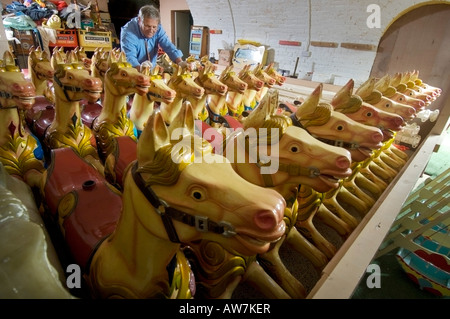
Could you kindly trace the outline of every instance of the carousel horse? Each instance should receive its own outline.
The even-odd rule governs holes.
[[[94,119],[92,126],[92,130],[95,136],[100,157],[105,166],[105,175],[109,181],[120,189],[122,185],[122,171],[128,164],[136,158],[136,151],[137,133],[132,120],[128,116],[127,97],[132,94],[143,95],[147,94],[150,84],[150,77],[140,72],[126,61],[125,53],[121,52],[116,60],[113,54],[109,55],[110,67],[106,73],[103,81],[104,89],[104,95],[103,104],[100,115]],[[117,137],[127,137],[118,140]]]
[[[243,112],[249,112],[253,110],[255,105],[254,103],[256,95],[264,89],[265,81],[261,79],[255,74],[259,71],[260,65],[256,66],[254,70],[251,70],[251,65],[249,64],[244,66],[244,67],[239,73],[238,77],[248,84],[247,90],[245,91],[242,99],[242,103],[244,107]]]
[[[193,106],[194,114],[197,114],[197,119],[204,121],[209,121],[210,115],[210,108],[209,106],[211,99],[223,97],[225,96],[228,90],[228,86],[220,81],[216,76],[214,72],[214,66],[211,62],[207,61],[201,66],[197,69],[198,75],[194,80],[197,84],[205,89],[205,93],[200,100],[193,100],[192,98],[188,99]]]
[[[228,249],[247,256],[266,252],[272,241],[277,241],[285,233],[285,224],[283,220],[284,200],[277,192],[251,184],[234,172],[229,162],[224,157],[211,153],[211,147],[205,140],[194,134],[194,116],[191,106],[184,103],[171,125],[167,127],[161,113],[156,111],[150,116],[138,143],[138,158],[127,172],[123,195],[123,209],[121,218],[114,232],[105,240],[100,243],[93,257],[86,277],[94,296],[102,298],[192,298],[194,279],[184,252],[186,244],[203,240],[214,241]]]
[[[30,187],[22,181],[9,175],[0,161],[0,258],[2,262],[0,268],[0,297],[8,299],[62,299],[73,298],[63,283],[65,276],[54,247],[42,219]]]
[[[167,84],[173,90],[177,92],[175,99],[170,103],[161,102],[159,108],[162,115],[167,124],[170,125],[173,120],[178,113],[184,101],[189,98],[192,101],[197,101],[201,99],[205,93],[205,89],[197,84],[195,82],[191,72],[179,66],[174,64],[172,67],[174,71],[169,80]]]
[[[149,66],[141,66],[141,73],[142,73],[150,77],[150,85],[147,94],[142,95],[134,94],[128,114],[129,118],[132,120],[137,131],[137,137],[139,138],[149,117],[155,110],[155,103],[164,103],[169,104],[173,102],[176,96],[177,92],[169,87],[165,82],[161,74],[162,68],[158,65],[151,70]]]
[[[90,128],[83,124],[81,119],[80,100],[85,99],[98,100],[102,92],[102,83],[101,79],[90,76],[88,71],[79,62],[73,52],[69,53],[68,62],[66,62],[59,52],[55,52],[52,57],[55,61],[56,68],[54,77],[55,105],[54,119],[49,126],[42,129],[44,133],[44,148],[49,161],[50,159],[50,150],[58,148],[69,147],[95,167],[102,174],[104,174],[104,168],[97,151],[97,146],[95,137]]]
[[[442,89],[432,86],[423,82],[419,77],[419,70],[414,70],[411,75],[410,80],[413,81],[417,88],[415,89],[419,91],[419,92],[431,95],[436,98],[440,96],[442,92]]]
[[[31,46],[28,58],[28,69],[30,78],[32,82],[36,89],[36,103],[40,102],[38,99],[41,97],[45,99],[41,102],[49,104],[54,104],[55,99],[50,84],[52,83],[54,74],[54,70],[50,62],[50,58],[46,52],[39,47],[35,48]]]
[[[212,127],[219,128],[225,123],[226,126],[230,127],[229,123],[231,120],[226,121],[224,117],[228,115],[228,108],[226,104],[228,98],[228,94],[233,95],[238,94],[242,94],[246,92],[248,85],[238,77],[238,76],[233,70],[233,66],[227,66],[222,72],[219,77],[219,81],[225,85],[226,85],[228,89],[225,95],[215,95],[213,94],[209,96],[208,104],[209,114],[209,123]]]
[[[10,51],[5,51],[0,67],[0,160],[8,173],[13,176],[23,180],[29,185],[34,188],[39,188],[44,170],[44,157],[43,150],[40,143],[31,133],[25,124],[24,113],[33,106],[35,97],[35,88],[30,80],[25,79],[24,75],[15,64],[15,60]]]
[[[270,102],[267,96],[264,101],[251,113],[245,123],[253,125],[248,127],[249,131],[237,130],[223,140],[223,148],[216,149],[216,153],[222,152],[229,157],[236,172],[251,183],[264,187],[273,188],[295,202],[296,196],[291,195],[292,189],[299,184],[305,184],[321,191],[326,191],[338,186],[338,178],[343,178],[349,175],[350,155],[346,150],[328,145],[317,140],[311,136],[303,129],[293,126],[290,118],[282,115],[273,115],[268,111]],[[204,241],[200,243],[191,243],[189,246],[202,273],[198,280],[205,294],[211,298],[230,298],[238,277],[244,276],[244,280],[249,282],[269,298],[282,298],[283,294],[277,290],[285,291],[290,297],[299,298],[305,297],[305,289],[285,268],[277,255],[278,243],[271,254],[272,258],[258,256],[258,261],[276,268],[271,270],[276,275],[280,288],[267,291],[269,279],[264,279],[268,275],[260,271],[256,273],[255,267],[250,270],[246,268],[254,262],[225,250],[217,244]],[[291,202],[285,212],[285,220],[288,227],[285,236],[287,241],[294,245],[296,250],[310,259],[315,263],[324,266],[327,258],[293,227],[296,219],[296,209],[290,209],[295,205]],[[220,139],[222,133],[211,134],[205,130],[202,135]],[[218,259],[207,258],[209,255],[222,257]],[[245,135],[253,132],[254,136]],[[268,167],[271,162],[275,167]]]
[[[240,121],[242,120],[242,116],[245,109],[244,97],[246,101],[252,101],[257,91],[261,90],[264,84],[260,79],[256,77],[254,73],[250,69],[252,65],[247,65],[239,71],[237,77],[242,81],[248,85],[243,91],[235,91],[229,90],[226,97],[226,105],[228,109],[228,113],[231,117]]]
[[[31,130],[38,138],[43,136],[36,134],[35,120],[41,117],[42,113],[54,113],[54,105],[55,99],[53,89],[53,82],[54,70],[50,62],[50,58],[46,52],[39,47],[35,48],[30,48],[30,53],[28,57],[28,68],[31,81],[36,89],[36,96],[34,105],[30,109],[25,112],[25,119],[28,126]]]
[[[373,151],[381,147],[381,142],[383,138],[382,132],[378,128],[372,127],[356,122],[345,115],[333,110],[331,105],[324,102],[320,102],[323,85],[321,83],[302,104],[291,115],[294,125],[305,128],[308,132],[319,140],[328,144],[345,148],[350,152],[352,161],[357,162],[362,161],[370,157]],[[320,246],[324,253],[329,257],[333,256],[336,250],[335,247],[323,239],[314,227],[313,218],[317,213],[320,213],[320,219],[331,225],[338,226],[342,228],[339,232],[345,232],[344,225],[339,225],[333,215],[336,214],[346,225],[356,225],[357,221],[354,216],[345,210],[334,207],[334,205],[326,206],[327,209],[318,210],[317,197],[322,198],[322,203],[326,205],[326,200],[336,195],[357,211],[363,213],[371,204],[364,202],[344,188],[339,187],[326,194],[310,194],[302,189],[299,191],[300,196],[307,194],[307,198],[300,197],[298,200],[300,209],[298,221],[296,226],[304,232],[305,236],[315,236],[321,240]],[[311,207],[302,204],[311,203]]]
[[[262,89],[256,93],[254,101],[250,104],[251,109],[252,109],[259,104],[261,100],[268,91],[270,89],[276,84],[281,85],[283,84],[286,78],[278,74],[274,68],[273,69],[273,64],[269,64],[265,70],[262,65],[258,64],[253,71],[256,77],[263,81],[264,84]],[[271,74],[267,74],[269,70]]]

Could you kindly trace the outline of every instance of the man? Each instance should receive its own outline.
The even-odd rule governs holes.
[[[170,41],[166,33],[160,23],[160,13],[158,9],[151,5],[145,5],[139,10],[139,14],[122,27],[120,36],[121,50],[126,54],[127,60],[132,66],[140,69],[140,64],[151,62],[152,66],[156,66],[158,50],[159,45],[165,53],[167,53],[170,59],[177,64],[184,66],[187,63],[182,60],[183,55],[181,50],[177,49],[175,45]]]

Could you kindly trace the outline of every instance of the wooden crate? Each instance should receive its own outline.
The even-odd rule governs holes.
[[[78,46],[78,39],[77,30],[75,29],[64,29],[62,30],[57,30],[56,33],[56,43],[49,43],[49,46],[56,47],[63,47],[74,48]]]
[[[78,34],[79,46],[84,48],[86,52],[87,51],[95,51],[96,48],[103,48],[112,49],[112,43],[111,32],[96,31],[92,31],[78,30]]]

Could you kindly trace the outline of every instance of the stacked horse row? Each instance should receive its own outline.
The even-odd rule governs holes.
[[[285,79],[270,66],[245,67],[237,72],[230,66],[217,76],[213,65],[203,58],[194,69],[184,69],[172,64],[170,75],[159,66],[134,69],[119,50],[97,50],[88,62],[81,49],[65,52],[56,48],[50,58],[38,48],[30,51],[28,80],[16,66],[11,54],[5,51],[0,74],[1,148],[0,158],[6,173],[31,191],[16,193],[18,201],[31,197],[43,244],[34,252],[43,256],[40,260],[27,255],[13,256],[13,250],[2,249],[10,260],[32,269],[36,278],[49,278],[47,288],[52,297],[71,298],[63,269],[75,264],[81,269],[83,286],[87,287],[89,298],[230,298],[241,283],[251,284],[264,298],[305,298],[308,290],[286,265],[279,252],[283,248],[304,256],[319,273],[338,250],[315,226],[318,221],[328,226],[345,240],[357,226],[406,163],[408,156],[393,145],[394,136],[417,112],[435,99],[441,92],[422,83],[415,72],[401,77],[370,79],[354,92],[354,84],[351,80],[329,101],[323,100],[321,84],[303,101],[280,103],[275,85],[283,85]],[[10,280],[3,293],[7,296],[43,297],[34,285]],[[2,218],[0,227],[9,224],[14,233],[14,218]],[[412,90],[399,98],[394,97],[404,86]],[[59,256],[54,258],[53,244]]]

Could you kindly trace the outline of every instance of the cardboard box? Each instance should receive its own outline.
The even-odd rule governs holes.
[[[19,40],[20,44],[14,42],[14,51],[15,55],[28,55],[31,47],[37,47],[36,37],[33,31],[31,30],[21,30],[13,29],[13,36]]]
[[[231,65],[232,61],[233,54],[233,50],[229,50],[219,49],[219,54],[218,65],[228,66]]]

